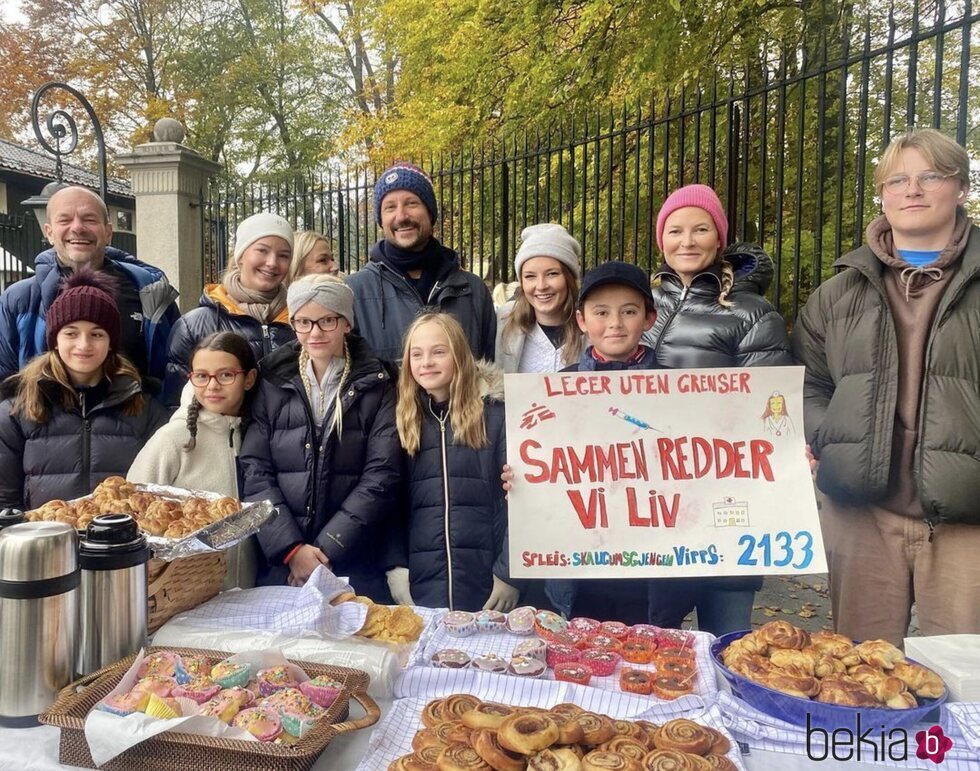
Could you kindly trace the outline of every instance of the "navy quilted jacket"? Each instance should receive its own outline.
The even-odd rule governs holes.
[[[325,438],[323,427],[315,425],[298,370],[299,342],[293,342],[280,347],[260,363],[261,377],[240,457],[244,474],[245,500],[268,500],[278,507],[278,516],[260,530],[257,537],[268,564],[259,579],[263,583],[284,583],[289,570],[281,561],[294,545],[301,542],[317,546],[329,557],[335,574],[349,577],[359,593],[372,594],[377,587],[384,587],[384,551],[390,516],[398,500],[401,452],[394,419],[395,397],[391,370],[374,356],[364,341],[354,334],[347,336],[353,366],[342,388],[343,427],[341,439],[334,430]],[[333,415],[329,409],[323,425],[330,427]]]
[[[406,551],[412,597],[419,606],[475,611],[482,608],[491,592],[493,574],[510,583],[506,546],[507,508],[499,478],[506,455],[505,414],[503,402],[489,396],[484,398],[484,416],[488,439],[487,447],[476,449],[454,443],[452,427],[444,406],[434,404],[424,395],[424,417],[419,450],[414,457],[405,456],[405,471],[408,527]]]
[[[41,424],[11,413],[17,382],[16,375],[4,382],[0,393],[5,399],[0,405],[0,506],[33,509],[53,499],[65,500],[88,495],[96,485],[109,476],[124,476],[144,444],[168,418],[167,410],[155,399],[145,398],[143,410],[136,416],[123,415],[123,406],[141,391],[141,384],[127,376],[117,376],[97,404],[67,410],[60,406],[60,387],[51,380],[44,384],[44,391],[51,408],[49,421]]]

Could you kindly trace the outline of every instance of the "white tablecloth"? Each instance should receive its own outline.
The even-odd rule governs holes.
[[[73,766],[64,766],[58,763],[58,729],[47,726],[27,729],[14,729],[0,728],[0,771],[57,771],[61,769],[78,769]],[[754,750],[741,758],[748,771],[797,771],[803,769],[823,769],[827,771],[852,771],[858,769],[881,769],[885,766],[868,763],[842,763],[830,760],[819,762],[810,761],[804,756]],[[313,767],[314,771],[354,771],[367,748],[371,730],[367,729],[335,739]],[[379,702],[385,712],[390,706],[390,702]]]

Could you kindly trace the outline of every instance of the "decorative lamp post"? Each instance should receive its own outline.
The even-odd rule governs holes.
[[[49,82],[38,89],[34,95],[31,107],[31,120],[35,135],[41,146],[55,157],[55,172],[56,180],[46,185],[39,194],[24,200],[22,204],[33,211],[42,230],[47,220],[46,206],[51,196],[61,188],[66,186],[63,180],[62,157],[73,153],[78,143],[78,131],[76,123],[70,114],[63,109],[54,110],[45,121],[48,134],[54,141],[54,147],[49,143],[42,132],[39,121],[39,113],[40,101],[44,94],[53,89],[60,89],[70,94],[83,106],[94,128],[99,164],[100,197],[105,201],[107,193],[107,164],[104,137],[100,122],[92,106],[81,92],[67,84],[59,82]]]

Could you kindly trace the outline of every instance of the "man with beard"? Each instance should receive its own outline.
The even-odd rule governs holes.
[[[374,201],[376,221],[381,225],[384,238],[371,247],[369,264],[346,279],[354,294],[357,330],[380,358],[391,361],[400,360],[403,335],[413,320],[426,308],[452,314],[462,325],[475,358],[493,361],[495,348],[496,318],[490,291],[478,276],[462,269],[457,254],[444,246],[431,234],[438,215],[437,203],[431,181],[420,168],[407,163],[399,163],[383,172],[375,186]]]

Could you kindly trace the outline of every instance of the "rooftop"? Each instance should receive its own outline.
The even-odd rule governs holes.
[[[0,169],[6,169],[44,179],[54,180],[56,166],[54,157],[46,153],[33,150],[18,144],[0,138]],[[62,161],[64,182],[82,185],[98,190],[99,186],[99,175],[87,169]],[[108,192],[116,196],[133,197],[130,184],[127,180],[109,177],[107,181]]]

